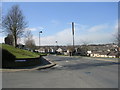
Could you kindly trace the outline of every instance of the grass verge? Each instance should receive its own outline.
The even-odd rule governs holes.
[[[17,48],[16,48],[12,46],[4,44],[3,44],[1,45],[0,46],[0,47],[8,51],[16,57],[16,59],[21,58],[21,59],[24,58],[35,58],[40,56],[40,54],[28,51],[29,50],[25,50]]]

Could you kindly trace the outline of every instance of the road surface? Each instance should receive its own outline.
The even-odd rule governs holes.
[[[113,62],[109,61],[96,60],[93,58],[94,59],[89,58],[89,59],[82,57],[76,57],[58,56],[54,56],[50,55],[45,57],[46,58],[56,63],[57,63],[57,65],[51,68],[39,70],[29,71],[11,72],[4,72],[2,78],[3,79],[2,86],[4,88],[118,88],[118,63]]]

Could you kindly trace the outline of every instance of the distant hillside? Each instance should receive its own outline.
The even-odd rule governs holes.
[[[25,50],[17,48],[14,47],[9,45],[3,44],[1,45],[0,44],[0,48],[2,46],[2,48],[8,51],[15,56],[17,57],[15,58],[31,58],[38,57],[40,56],[36,53]]]

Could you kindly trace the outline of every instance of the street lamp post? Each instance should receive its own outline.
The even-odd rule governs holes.
[[[39,34],[39,50],[40,48],[40,33],[42,33],[42,31],[40,31]]]
[[[57,48],[57,43],[58,43],[56,39],[55,44],[56,42],[56,46]]]
[[[57,45],[58,41],[57,40],[55,41],[56,45],[55,53],[57,54],[58,44]]]

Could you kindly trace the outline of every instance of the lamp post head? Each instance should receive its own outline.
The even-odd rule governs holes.
[[[38,32],[41,33],[42,33],[42,31]]]
[[[56,43],[58,42],[56,41],[55,41]]]

